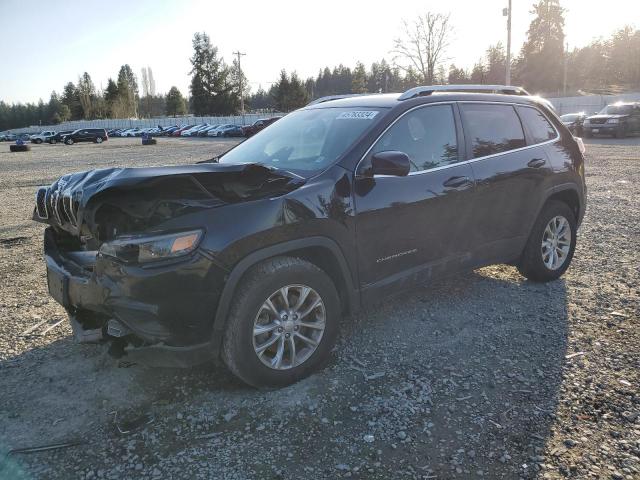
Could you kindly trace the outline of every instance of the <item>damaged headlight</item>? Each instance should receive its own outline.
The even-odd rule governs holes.
[[[203,236],[203,230],[195,230],[193,231],[183,232],[150,236],[135,236],[118,238],[112,241],[103,243],[99,250],[102,255],[109,256],[128,262],[145,263],[179,257],[190,253],[197,248]]]

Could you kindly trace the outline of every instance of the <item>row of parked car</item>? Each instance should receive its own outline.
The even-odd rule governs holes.
[[[184,137],[249,137],[283,117],[272,117],[257,120],[254,124],[241,126],[230,124],[224,124],[214,125],[206,123],[198,124],[188,124],[143,128],[113,129],[107,130],[103,128],[88,128],[59,131],[46,130],[32,135],[26,133],[18,134],[9,133],[0,135],[0,141],[15,141],[19,139],[37,144],[46,143],[54,144],[59,143],[74,144],[72,143],[91,141],[97,143],[101,143],[111,137],[138,137],[147,136],[156,137],[161,136]]]
[[[231,124],[210,124],[206,123],[196,124],[185,124],[161,127],[161,126],[146,128],[115,129],[108,131],[108,135],[116,137],[139,137],[144,135],[153,136],[192,137],[247,137],[256,133],[277,120],[282,117],[274,117],[266,119],[259,119],[251,125],[247,125],[243,126]]]
[[[584,112],[564,114],[560,117],[562,121],[575,136],[584,136],[588,138],[599,134],[611,135],[617,138],[622,138],[628,135],[635,134],[640,134],[640,102],[617,103],[608,105],[595,115],[589,115]]]

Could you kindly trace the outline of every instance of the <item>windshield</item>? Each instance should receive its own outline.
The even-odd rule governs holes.
[[[295,111],[275,122],[253,137],[240,144],[220,158],[220,163],[257,163],[290,171],[303,176],[312,174],[331,165],[369,128],[374,124],[380,113],[380,109],[330,108]]]
[[[608,105],[599,112],[601,114],[615,115],[626,114],[630,114],[632,109],[632,105]]]

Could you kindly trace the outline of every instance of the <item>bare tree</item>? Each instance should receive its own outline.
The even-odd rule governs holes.
[[[447,59],[444,56],[449,43],[449,38],[453,29],[449,22],[450,14],[444,14],[427,12],[424,16],[419,17],[414,22],[403,21],[404,33],[403,38],[394,39],[394,47],[392,51],[394,64],[399,68],[406,72],[410,69],[420,74],[427,85],[435,84],[438,66]]]
[[[146,97],[149,93],[149,83],[147,73],[147,69],[143,67],[141,70],[142,76],[141,75],[142,80],[142,84],[143,98]]]

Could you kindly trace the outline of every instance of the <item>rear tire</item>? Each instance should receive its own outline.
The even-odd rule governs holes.
[[[577,225],[574,213],[565,202],[550,200],[545,204],[534,225],[524,250],[518,266],[519,272],[529,280],[540,282],[547,282],[559,278],[569,267],[575,250]],[[558,226],[557,235],[553,234],[554,224]],[[563,252],[566,242],[570,242],[567,249]]]
[[[101,137],[96,137],[95,142],[95,143],[100,144],[103,142],[103,138]]]
[[[225,363],[234,374],[248,384],[260,388],[282,387],[296,382],[309,375],[327,362],[337,337],[341,312],[339,297],[333,282],[325,272],[313,264],[302,259],[290,257],[277,257],[265,261],[252,268],[237,287],[224,334],[222,356]],[[256,334],[255,328],[279,324],[262,334]],[[304,288],[309,288],[303,304],[295,308]],[[285,303],[282,291],[289,292]],[[274,309],[264,308],[270,302]],[[259,353],[266,343],[271,345]],[[309,342],[306,336],[313,337],[313,342]],[[312,309],[318,298],[320,303]],[[309,329],[309,323],[316,326]],[[311,308],[310,312],[302,311]]]
[[[42,140],[40,139],[36,139],[35,142],[37,144],[41,144],[42,142]]]
[[[49,143],[53,145],[57,143],[57,140],[55,139],[51,139],[50,138]]]
[[[65,142],[66,145],[73,145],[74,141],[73,139],[69,138],[70,139],[66,139]]]

